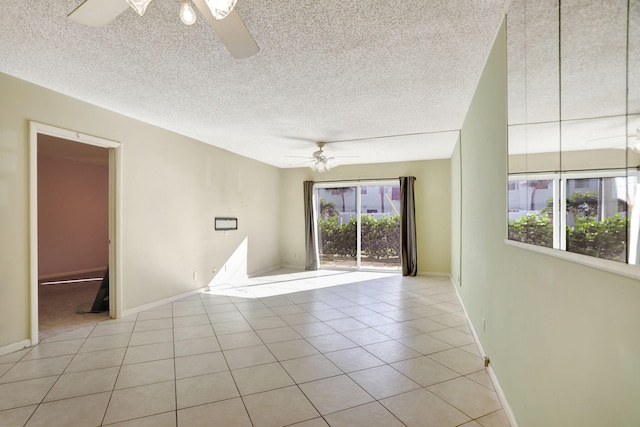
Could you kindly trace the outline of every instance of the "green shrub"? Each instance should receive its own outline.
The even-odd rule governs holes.
[[[508,230],[508,239],[551,248],[553,247],[553,225],[548,216],[539,216],[535,214],[528,214],[520,218],[509,221]]]
[[[399,216],[387,216],[376,219],[369,215],[363,215],[361,218],[362,251],[363,255],[376,259],[383,259],[400,256],[400,220]]]
[[[575,227],[567,226],[567,235],[566,250],[572,252],[583,254],[595,257],[625,262],[626,258],[627,219],[619,214],[616,214],[601,221],[596,221],[595,217],[589,216],[577,215]]]
[[[369,215],[361,215],[361,232],[362,238],[361,247],[362,255],[376,259],[384,259],[392,257],[398,257],[400,253],[400,221],[399,216],[387,216],[376,219]],[[339,225],[337,217],[319,218],[320,252],[325,255],[356,257],[357,248],[356,243],[357,219],[353,216],[348,223]]]
[[[600,258],[624,262],[626,261],[627,218],[617,214],[598,222],[594,216],[575,215],[576,226],[566,226],[566,251],[578,253]],[[508,239],[546,247],[553,247],[553,225],[547,216],[539,216],[535,214],[528,214],[518,219],[509,221],[508,228]]]

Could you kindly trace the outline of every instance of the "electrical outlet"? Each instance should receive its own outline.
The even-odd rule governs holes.
[[[193,271],[193,280],[197,280],[198,279],[198,275],[197,271]]]
[[[483,333],[486,333],[486,321],[484,317],[483,316],[482,321]]]

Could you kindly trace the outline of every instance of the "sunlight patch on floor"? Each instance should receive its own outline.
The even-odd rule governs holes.
[[[283,269],[275,271],[268,275],[250,278],[245,282],[233,285],[229,284],[215,286],[204,292],[205,294],[246,298],[261,298],[288,294],[296,292],[305,291],[361,282],[397,276],[397,273],[381,272],[346,271],[325,270],[311,271],[302,271],[287,269]]]

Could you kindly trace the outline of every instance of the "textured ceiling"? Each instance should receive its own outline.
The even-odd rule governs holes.
[[[238,0],[237,9],[261,50],[250,58],[234,61],[202,17],[191,28],[182,24],[178,16],[179,0],[153,0],[143,18],[129,9],[105,27],[91,28],[69,21],[65,16],[83,0],[0,0],[0,71],[56,91],[263,162],[280,167],[299,166],[316,149],[314,141],[349,141],[329,144],[326,149],[341,164],[373,163],[449,157],[489,52],[506,9],[507,0],[410,0],[398,2],[365,0]]]

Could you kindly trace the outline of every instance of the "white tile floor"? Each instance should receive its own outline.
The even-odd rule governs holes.
[[[325,271],[310,273],[283,271],[276,275],[252,279],[240,286],[197,295],[123,319],[111,320],[56,336],[34,347],[0,357],[0,426],[220,426],[422,426],[505,427],[509,424],[476,346],[450,280],[440,277],[403,278],[397,274]]]

